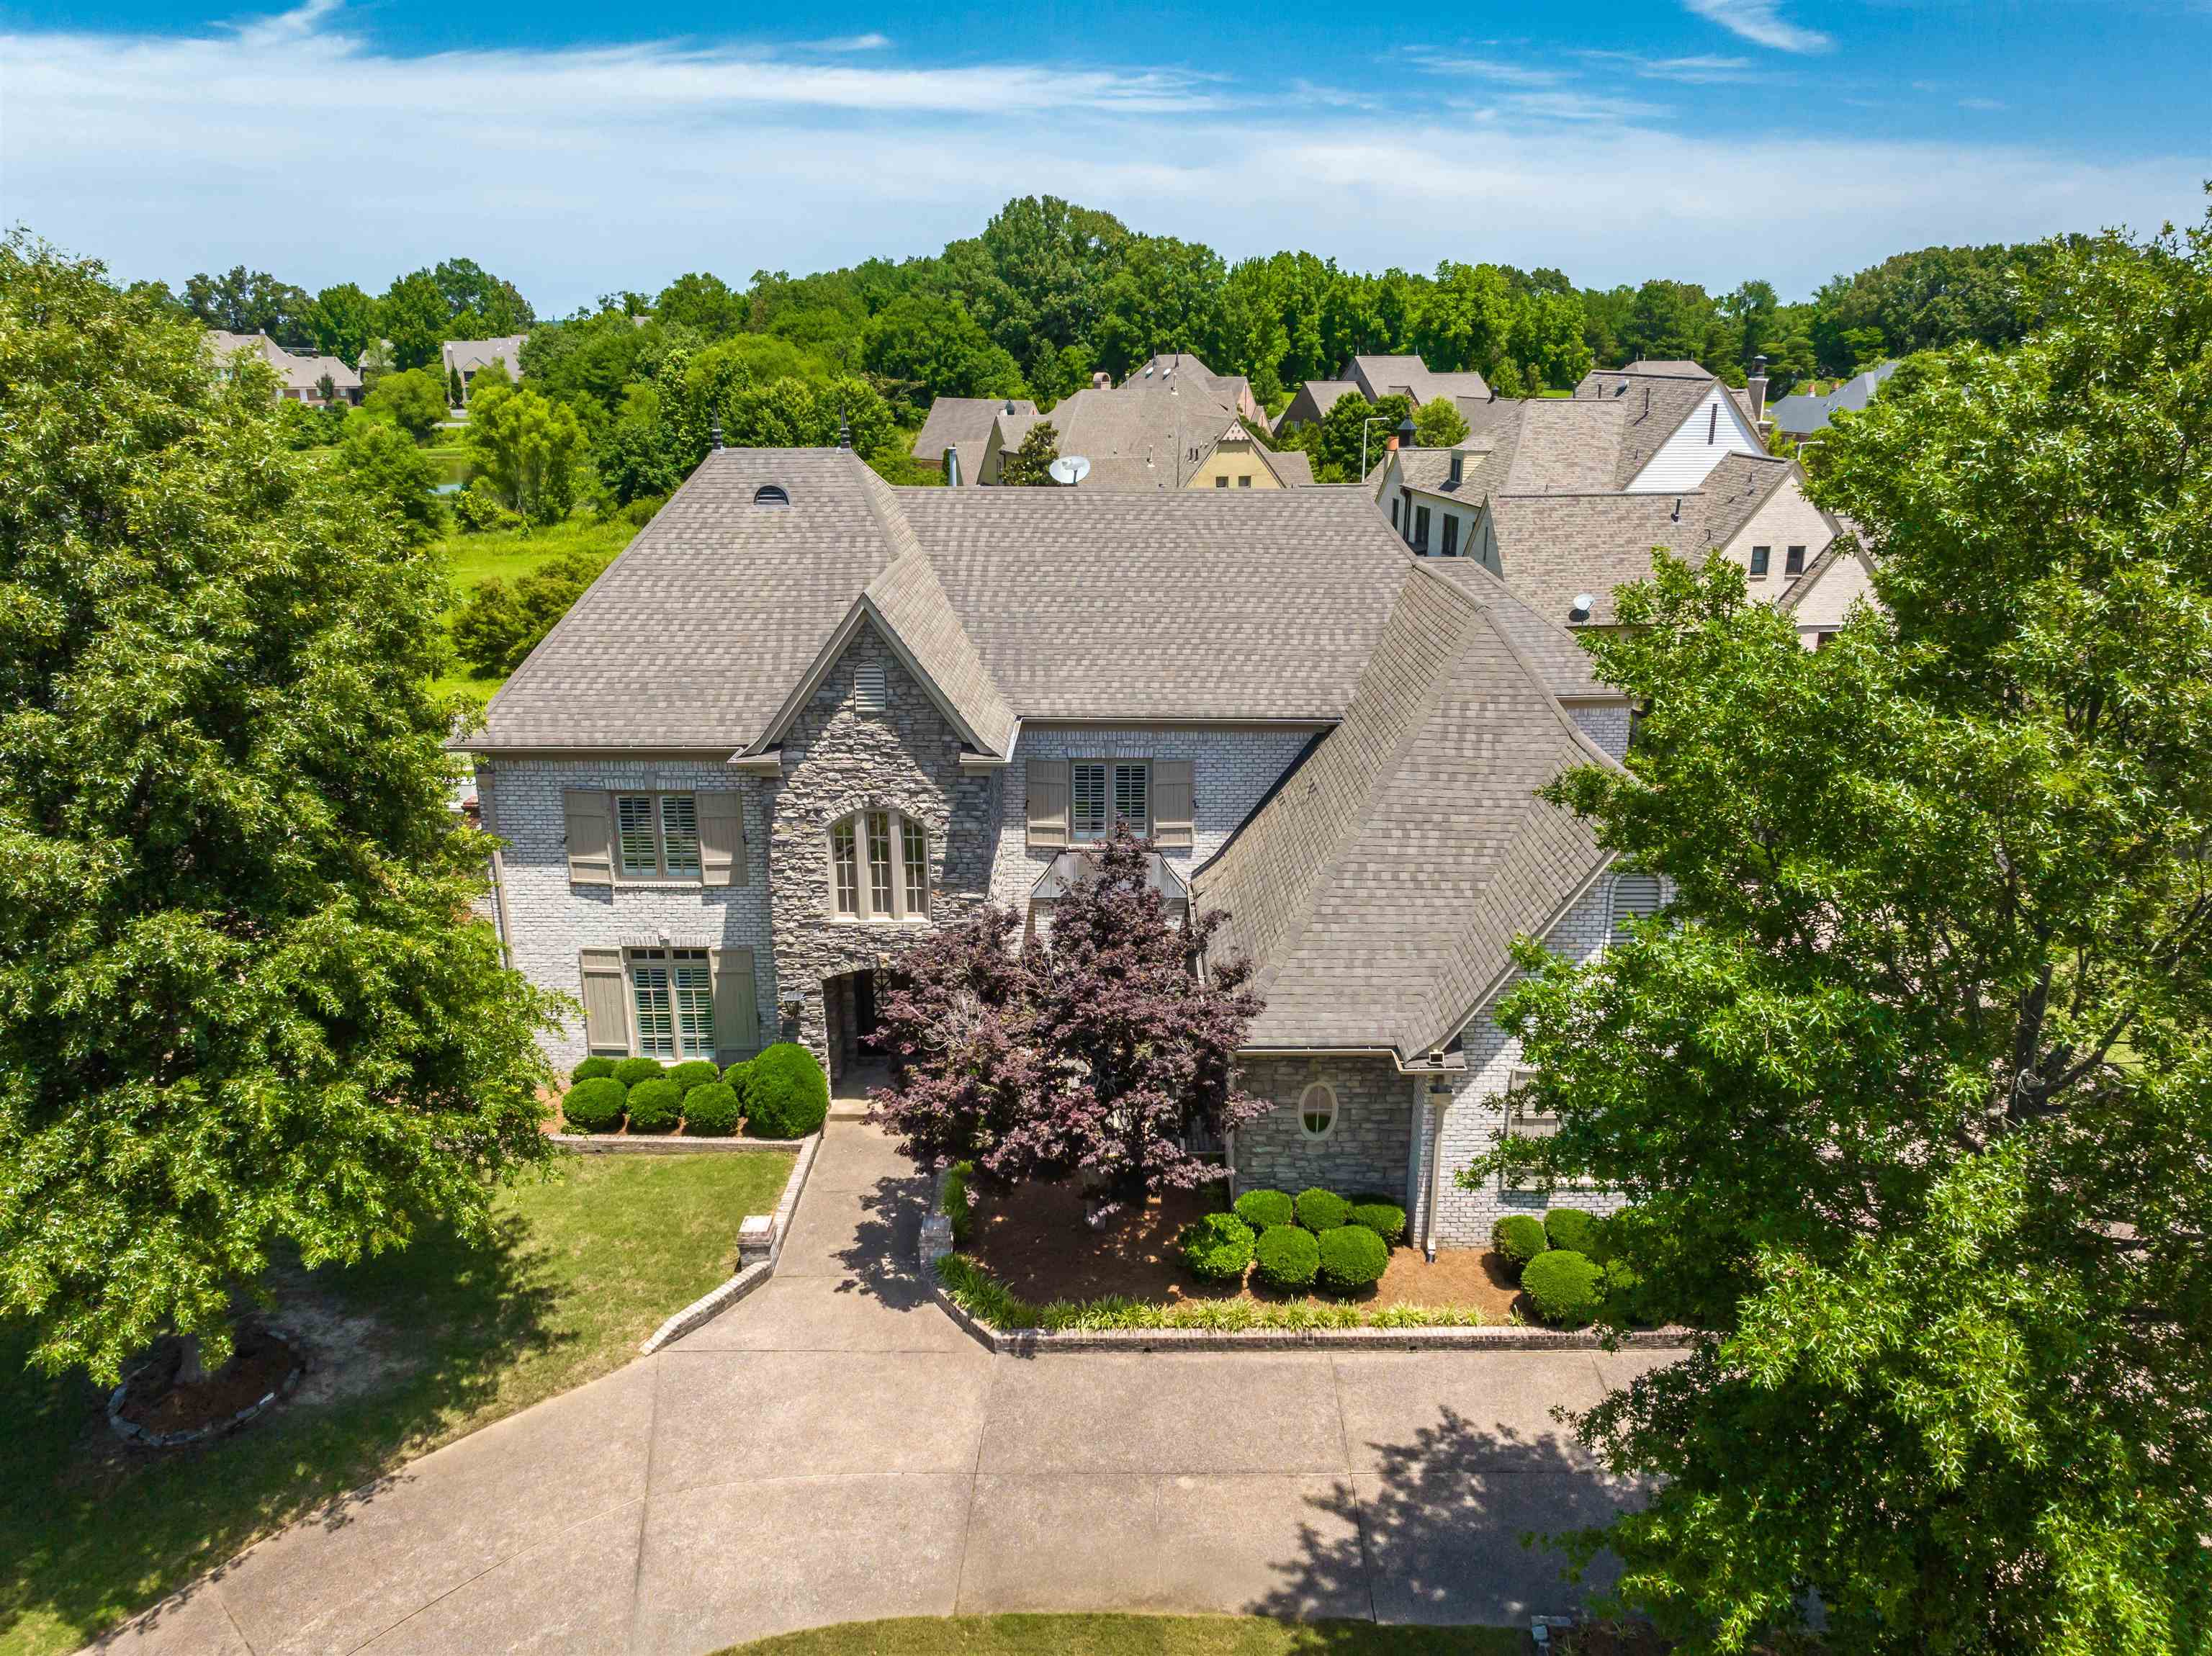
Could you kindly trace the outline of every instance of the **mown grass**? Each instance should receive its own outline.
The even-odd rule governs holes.
[[[720,1656],[1516,1656],[1527,1648],[1527,1635],[1516,1629],[1388,1626],[1347,1621],[1290,1623],[1257,1617],[1077,1614],[1017,1614],[900,1619],[848,1623],[786,1635],[728,1648]]]
[[[662,1320],[732,1273],[740,1216],[771,1210],[790,1169],[790,1156],[763,1152],[726,1156],[574,1158],[558,1178],[502,1194],[495,1242],[471,1249],[439,1228],[404,1252],[352,1268],[286,1273],[286,1298],[316,1307],[358,1337],[354,1357],[309,1380],[349,1379],[351,1392],[327,1401],[295,1401],[237,1437],[200,1449],[153,1454],[116,1446],[101,1416],[102,1394],[79,1375],[52,1380],[27,1369],[28,1330],[0,1322],[0,1413],[9,1438],[0,1476],[0,1656],[41,1656],[70,1650],[234,1555],[258,1537],[441,1444],[621,1366]]]
[[[448,627],[472,585],[489,579],[514,579],[528,573],[556,557],[576,552],[605,561],[622,551],[638,531],[636,526],[620,517],[606,521],[581,518],[555,525],[528,530],[448,535],[437,549],[447,563],[453,595],[445,618]],[[432,682],[434,695],[462,693],[481,702],[489,700],[503,682],[503,677],[471,675],[465,664],[455,658],[448,673]]]

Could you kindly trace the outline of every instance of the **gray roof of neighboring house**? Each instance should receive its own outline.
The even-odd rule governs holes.
[[[1900,364],[1894,360],[1879,365],[1848,380],[1824,396],[1802,393],[1781,398],[1772,405],[1771,414],[1777,428],[1792,434],[1804,434],[1826,428],[1836,411],[1859,411],[1869,406],[1881,386]]]
[[[1491,521],[1502,577],[1508,587],[1540,616],[1556,624],[1611,624],[1615,618],[1613,588],[1650,577],[1655,547],[1693,558],[1709,549],[1705,496],[1694,492],[1680,495],[1662,493],[1497,496],[1492,501]],[[1571,622],[1574,597],[1585,592],[1594,599],[1585,622]]]
[[[1250,956],[1264,1007],[1246,1038],[1250,1046],[1371,1047],[1381,1037],[1409,1061],[1447,1043],[1510,970],[1512,939],[1547,930],[1607,860],[1589,825],[1535,792],[1570,765],[1612,762],[1577,731],[1498,616],[1497,595],[1416,562],[1407,573],[1344,719],[1193,879],[1194,904],[1228,910],[1214,949]]]
[[[1315,482],[1310,456],[1302,451],[1288,449],[1276,450],[1262,450],[1267,464],[1285,488],[1313,487]]]
[[[1608,371],[1641,375],[1694,379],[1702,381],[1709,381],[1717,376],[1699,362],[1685,359],[1637,359],[1623,369]]]
[[[1292,408],[1304,403],[1313,410],[1310,417],[1316,420],[1327,414],[1344,395],[1361,395],[1360,388],[1356,383],[1348,380],[1308,380],[1293,398]],[[1289,418],[1291,408],[1285,408],[1284,418]]]
[[[1200,456],[1218,440],[1230,424],[1242,417],[1233,398],[1213,379],[1176,376],[1126,381],[1119,387],[1085,389],[1072,394],[1045,416],[1055,427],[1059,454],[1088,458],[1091,470],[1079,488],[1094,491],[1179,488],[1189,477]],[[1006,446],[1013,446],[1020,438],[1009,434]],[[1009,420],[1002,428],[1011,432],[1015,422]]]
[[[1382,624],[1406,550],[1358,488],[1277,490],[890,489],[848,451],[731,449],[713,452],[495,695],[474,746],[487,749],[746,749],[760,738],[865,591],[987,746],[1012,719],[1332,720],[1342,715]],[[770,482],[787,491],[787,508],[756,507],[755,491]]]
[[[1566,401],[1611,401],[1624,409],[1622,433],[1616,457],[1613,488],[1625,488],[1704,402],[1717,379],[1692,363],[1666,362],[1648,372],[1640,368],[1592,370],[1577,386],[1574,397]],[[1697,375],[1678,372],[1695,368]]]
[[[1035,402],[1022,398],[939,397],[934,400],[908,451],[915,460],[932,464],[940,464],[946,448],[957,451],[963,485],[974,485],[994,425],[1002,415],[1010,413],[1026,422],[1038,416]],[[1006,446],[1018,447],[1020,438],[1017,435]]]
[[[489,366],[495,360],[504,362],[511,379],[522,377],[520,356],[527,333],[477,340],[451,340],[444,343],[441,353],[443,368],[449,373],[457,369],[465,376]]]
[[[331,378],[335,391],[360,390],[362,382],[357,370],[335,356],[300,355],[290,352],[262,334],[240,335],[220,330],[206,330],[205,336],[210,352],[219,359],[228,360],[242,350],[255,353],[275,371],[282,385],[288,389],[315,391],[325,376]]]
[[[1754,514],[1798,470],[1796,462],[1786,458],[1730,452],[1709,474],[1699,490],[1705,500],[1705,531],[1713,547],[1726,547]]]
[[[1438,576],[1466,586],[1489,607],[1493,620],[1535,669],[1553,695],[1565,700],[1626,700],[1626,693],[1596,677],[1592,659],[1567,624],[1544,617],[1516,595],[1502,579],[1474,557],[1427,558],[1421,565]]]
[[[1424,404],[1438,397],[1487,397],[1489,386],[1478,371],[1432,372],[1419,355],[1355,355],[1347,365],[1344,375],[1372,400],[1402,391],[1411,395],[1416,404]]]

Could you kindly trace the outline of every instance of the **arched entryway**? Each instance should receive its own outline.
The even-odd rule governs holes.
[[[878,996],[885,975],[872,969],[860,969],[824,979],[823,986],[825,1036],[833,1093],[861,1096],[868,1086],[881,1084],[888,1078],[889,1066],[872,1043],[878,1025]]]

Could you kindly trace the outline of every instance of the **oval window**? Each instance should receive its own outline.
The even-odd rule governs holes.
[[[1304,1136],[1311,1138],[1326,1137],[1333,1129],[1338,1114],[1338,1101],[1333,1089],[1328,1083],[1317,1082],[1308,1086],[1302,1095],[1298,1108],[1300,1127]]]
[[[781,486],[770,483],[759,486],[753,499],[757,507],[787,507],[790,503],[787,491]]]

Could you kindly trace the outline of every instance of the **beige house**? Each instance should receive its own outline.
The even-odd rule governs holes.
[[[1273,452],[1258,442],[1240,422],[1233,422],[1203,453],[1183,486],[1188,488],[1279,488],[1312,486],[1314,480],[1309,457],[1301,451]]]
[[[497,361],[510,382],[522,378],[521,350],[528,337],[527,333],[480,340],[456,340],[446,342],[441,349],[441,370],[450,385],[453,376],[458,371],[463,388],[462,403],[466,405],[468,388],[477,374]]]
[[[1279,429],[1296,424],[1317,422],[1344,395],[1353,392],[1370,403],[1390,395],[1405,395],[1419,408],[1442,397],[1464,407],[1469,403],[1491,400],[1492,392],[1482,373],[1472,370],[1452,372],[1432,371],[1420,356],[1410,355],[1370,355],[1352,356],[1335,379],[1308,381],[1296,393],[1277,425]]]
[[[336,356],[293,354],[262,334],[238,334],[219,330],[208,330],[205,339],[219,374],[228,377],[240,354],[258,358],[273,369],[278,380],[277,398],[319,407],[337,403],[358,405],[363,398],[363,385],[358,371]]]

